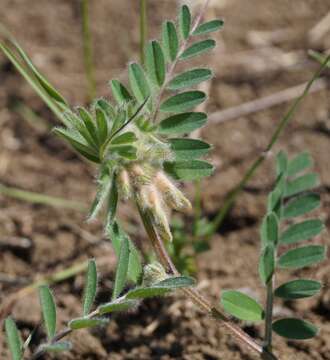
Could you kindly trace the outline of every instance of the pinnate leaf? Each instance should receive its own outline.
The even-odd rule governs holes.
[[[280,238],[280,243],[285,244],[290,244],[295,243],[301,241],[307,240],[315,236],[320,234],[324,229],[324,225],[322,221],[318,219],[310,219],[290,226],[283,232]]]
[[[202,24],[198,26],[192,35],[196,36],[199,35],[203,35],[220,30],[224,25],[224,21],[219,19],[216,19]]]
[[[309,173],[296,178],[295,179],[288,182],[286,186],[285,196],[289,197],[314,188],[318,186],[319,184],[319,178],[317,174],[315,173]]]
[[[320,197],[318,194],[310,193],[311,194],[302,195],[295,198],[291,200],[284,206],[283,211],[283,217],[287,219],[303,215],[319,207],[320,205]]]
[[[115,301],[101,305],[100,305],[98,309],[100,314],[105,314],[115,312],[119,312],[126,311],[130,309],[135,308],[138,303],[134,300],[123,300],[119,302],[117,302]]]
[[[168,85],[169,90],[177,90],[197,85],[212,78],[212,71],[208,69],[204,68],[198,68],[200,69],[196,69],[190,70],[176,76],[176,77],[172,79]]]
[[[76,330],[85,328],[89,328],[93,327],[100,326],[104,325],[108,323],[108,319],[102,318],[90,318],[92,319],[86,318],[78,318],[76,319],[72,319],[69,323],[68,325],[70,329]]]
[[[123,237],[122,241],[121,241],[119,254],[118,259],[118,263],[116,273],[112,299],[117,299],[120,294],[124,288],[127,276],[129,263],[129,254],[130,256],[129,243],[127,237]]]
[[[285,283],[280,286],[275,290],[274,295],[281,298],[290,300],[291,299],[298,299],[303,298],[310,297],[318,293],[322,287],[320,282],[312,280],[302,279],[298,279]]]
[[[195,285],[195,281],[193,278],[185,276],[172,276],[155,284],[154,286],[157,287],[163,287],[171,289],[175,289],[182,288],[191,287]]]
[[[184,160],[190,160],[202,157],[203,155],[207,154],[211,147],[210,145],[200,140],[183,138],[177,138],[173,139],[168,140],[171,146],[171,150],[175,153],[175,158],[177,161]]]
[[[22,360],[23,356],[23,352],[22,341],[16,325],[14,321],[11,317],[8,317],[5,321],[5,328],[7,341],[9,348],[11,354],[12,360]]]
[[[277,154],[276,159],[276,172],[278,176],[286,172],[288,164],[288,159],[287,154],[283,151],[281,151]]]
[[[93,303],[95,299],[97,288],[97,274],[96,263],[94,259],[90,259],[88,263],[87,272],[86,274],[85,285],[83,301],[83,314],[84,316],[88,315],[91,309]]]
[[[173,61],[175,60],[178,53],[179,46],[179,42],[177,32],[174,23],[170,21],[168,21],[163,24],[163,34],[162,40],[163,46],[166,56],[169,61]]]
[[[278,241],[278,227],[279,227],[278,223],[278,219],[275,213],[271,212],[271,213],[267,214],[263,222],[261,229],[261,233],[262,241],[265,245],[269,243],[276,245]]]
[[[150,95],[150,89],[143,70],[141,66],[137,63],[133,63],[129,65],[129,77],[130,85],[134,95],[139,103],[143,103]]]
[[[177,114],[163,120],[159,125],[158,132],[161,134],[167,135],[178,134],[182,134],[189,133],[203,126],[207,121],[207,116],[205,113],[193,112],[185,113]]]
[[[197,42],[192,45],[181,54],[180,59],[183,60],[189,59],[202,54],[215,48],[216,44],[215,40],[211,39],[207,39],[199,42]]]
[[[126,294],[126,299],[142,299],[154,297],[163,296],[167,293],[168,293],[172,290],[169,288],[152,286],[154,287],[151,287],[137,288],[130,291]]]
[[[72,344],[68,341],[58,341],[58,342],[51,344],[45,344],[41,345],[40,349],[46,352],[57,353],[71,350],[72,346]]]
[[[262,283],[265,285],[270,281],[273,275],[275,267],[275,253],[274,246],[272,243],[268,243],[263,250],[260,257],[259,264],[259,273]]]
[[[317,335],[318,331],[316,327],[312,324],[306,321],[300,319],[292,318],[286,318],[275,321],[272,325],[273,330],[279,335],[286,338],[296,340],[304,340],[312,338]]]
[[[191,28],[191,23],[192,19],[189,7],[187,5],[183,5],[180,10],[179,17],[179,26],[181,35],[183,39],[187,39],[189,37]]]
[[[173,96],[165,100],[161,105],[160,110],[163,112],[183,112],[191,109],[202,103],[206,100],[206,93],[199,91],[188,91]]]
[[[146,52],[146,65],[147,71],[153,83],[159,86],[162,86],[165,80],[165,74],[166,70],[165,65],[165,59],[163,51],[158,41],[153,40],[148,46]]]
[[[53,296],[48,286],[44,285],[39,288],[39,294],[40,302],[42,310],[44,325],[46,329],[48,337],[48,339],[52,339],[54,337],[56,330],[56,308]]]
[[[296,268],[296,269],[312,265],[324,260],[326,255],[326,249],[324,246],[316,245],[310,245],[308,246],[302,247],[290,250],[281,256],[278,262],[278,266],[282,268]]]
[[[190,161],[168,162],[164,162],[164,168],[166,172],[170,174],[174,178],[180,180],[187,180],[185,181],[197,180],[210,175],[214,172],[214,167],[209,163],[204,161],[198,160],[192,160]]]
[[[294,176],[308,168],[312,167],[313,165],[313,160],[311,156],[308,152],[303,152],[298,155],[290,161],[289,160],[288,169],[288,176]]]
[[[128,101],[132,100],[132,97],[129,92],[123,84],[117,80],[111,80],[110,82],[110,86],[114,97],[117,103],[120,105],[123,103],[130,102]]]
[[[221,303],[224,308],[226,312],[241,320],[250,321],[261,321],[264,317],[264,312],[260,304],[250,297],[245,294],[241,292],[232,290],[223,291],[221,298]]]

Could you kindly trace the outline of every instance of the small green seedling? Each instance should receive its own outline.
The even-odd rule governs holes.
[[[221,304],[228,313],[241,320],[254,322],[265,321],[265,342],[264,346],[267,351],[271,351],[272,345],[272,332],[289,339],[302,340],[314,337],[317,333],[317,328],[312,324],[304,320],[296,318],[283,318],[273,321],[273,303],[275,297],[286,300],[293,300],[305,298],[315,295],[320,291],[321,285],[318,281],[307,279],[295,279],[280,285],[274,289],[276,271],[295,269],[311,266],[324,260],[326,256],[326,246],[310,244],[301,247],[300,243],[319,235],[325,228],[323,222],[317,218],[301,218],[320,206],[320,195],[311,191],[319,185],[318,175],[310,170],[313,164],[312,158],[305,151],[289,161],[284,152],[280,152],[277,157],[277,177],[274,190],[268,195],[267,213],[263,220],[260,233],[261,241],[261,253],[259,263],[259,273],[262,284],[266,287],[267,299],[265,308],[252,298],[238,291],[229,290],[222,293]]]

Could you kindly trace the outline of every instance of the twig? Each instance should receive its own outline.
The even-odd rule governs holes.
[[[23,190],[12,187],[10,187],[0,184],[0,194],[17,199],[33,203],[48,205],[61,208],[65,208],[79,211],[84,212],[87,210],[86,204],[76,201],[68,200],[61,198],[33,192]]]
[[[283,116],[264,151],[261,154],[250,167],[245,174],[240,182],[228,195],[225,200],[224,204],[220,210],[218,214],[213,221],[213,224],[207,238],[210,238],[217,230],[220,227],[228,212],[234,203],[237,197],[249,181],[254,175],[257,170],[266,158],[272,148],[277,141],[279,137],[283,130],[286,126],[305,97],[306,97],[314,83],[321,74],[326,67],[330,59],[330,54],[324,61],[312,78],[306,85],[302,93],[293,103],[286,114]]]
[[[95,72],[93,58],[92,42],[92,38],[90,29],[89,16],[89,0],[81,0],[82,21],[83,43],[85,72],[87,80],[88,86],[88,91],[89,99],[92,100],[96,95],[96,89]]]
[[[272,354],[268,352],[248,335],[237,326],[225,315],[217,308],[212,306],[196,289],[191,289],[187,288],[182,290],[185,295],[196,305],[202,310],[206,312],[221,323],[239,342],[249,347],[253,351],[261,356],[262,359],[269,360],[276,360],[277,358]],[[137,204],[140,215],[149,238],[159,260],[166,269],[174,275],[180,275],[167,252],[162,241],[159,237],[154,227],[148,211],[145,211]]]
[[[209,116],[210,124],[217,124],[252,114],[269,108],[275,106],[284,102],[288,102],[296,98],[303,92],[306,87],[308,83],[305,83],[280,91],[271,95],[260,98],[232,107],[214,113]],[[321,91],[327,87],[327,83],[325,79],[320,79],[315,81],[313,85],[310,89],[310,93]]]
[[[314,44],[318,42],[329,30],[330,32],[330,10],[308,33],[308,37],[311,43]]]
[[[143,66],[145,62],[145,53],[146,41],[148,34],[148,29],[147,8],[147,1],[149,0],[140,0],[140,51],[140,61]]]

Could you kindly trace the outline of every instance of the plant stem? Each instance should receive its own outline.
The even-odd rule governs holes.
[[[140,51],[140,59],[141,65],[144,65],[145,61],[145,50],[148,33],[148,29],[147,8],[147,0],[140,0]]]
[[[96,94],[96,89],[95,72],[93,58],[92,42],[92,38],[90,29],[89,12],[89,0],[81,0],[82,21],[83,43],[84,63],[85,69],[85,73],[88,85],[88,92],[89,100],[91,101],[95,98]]]
[[[254,352],[259,354],[262,359],[267,360],[276,360],[276,357],[271,353],[262,348],[257,342],[233,323],[231,322],[229,318],[218,309],[214,307],[195,289],[186,288],[181,291],[196,305],[202,310],[206,312],[221,323],[238,341],[247,346]],[[155,228],[154,227],[148,210],[143,210],[137,202],[137,206],[146,231],[159,260],[165,268],[174,275],[180,275],[167,252],[164,245]]]
[[[267,291],[266,309],[265,318],[265,340],[264,349],[269,352],[273,351],[272,350],[272,330],[273,308],[273,292],[274,282],[273,278],[268,282],[266,291]]]
[[[87,208],[85,204],[80,202],[60,198],[38,193],[23,190],[12,187],[10,187],[0,184],[0,194],[17,199],[34,203],[53,206],[55,207],[64,208],[85,212]]]
[[[326,67],[330,59],[330,54],[315,73],[311,79],[307,84],[303,92],[293,103],[287,112],[280,121],[268,144],[265,149],[261,154],[250,167],[247,171],[238,185],[230,192],[225,200],[224,204],[217,215],[213,221],[213,225],[209,234],[208,235],[208,239],[212,236],[222,224],[224,220],[235,201],[237,197],[249,181],[254,175],[276,143],[279,137],[284,129],[288,123],[292,118],[297,109],[309,92],[311,87],[315,81],[321,74]]]

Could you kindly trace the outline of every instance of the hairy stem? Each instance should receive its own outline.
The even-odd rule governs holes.
[[[230,192],[225,201],[219,212],[213,221],[213,225],[209,234],[208,238],[212,236],[222,224],[224,220],[235,201],[237,197],[249,181],[255,174],[274,146],[277,142],[281,134],[291,119],[302,102],[309,92],[311,87],[315,81],[321,74],[326,67],[330,59],[330,54],[315,73],[311,79],[307,84],[303,92],[293,103],[287,112],[280,121],[264,151],[261,154],[250,167],[247,171],[238,185]]]
[[[147,0],[140,0],[140,51],[140,61],[143,66],[145,62],[145,50],[148,33],[148,29],[147,8]]]
[[[84,60],[85,72],[88,85],[88,92],[89,100],[91,101],[95,98],[96,94],[96,89],[95,72],[93,58],[92,42],[92,38],[90,29],[89,12],[89,0],[82,0],[81,6],[82,16],[82,22],[83,44]]]
[[[272,350],[272,329],[273,309],[273,290],[274,282],[273,278],[268,282],[267,287],[267,298],[266,303],[265,324],[265,340],[264,349],[267,351],[271,352]]]
[[[251,349],[251,350],[260,355],[262,359],[269,360],[276,360],[276,357],[271,353],[262,348],[257,342],[233,323],[231,322],[229,318],[218,309],[214,307],[195,289],[186,288],[181,291],[196,305],[202,310],[206,312],[221,323],[237,340]],[[167,252],[163,243],[154,227],[148,210],[144,210],[137,204],[140,215],[145,228],[150,240],[159,260],[166,269],[175,275],[180,275]]]

